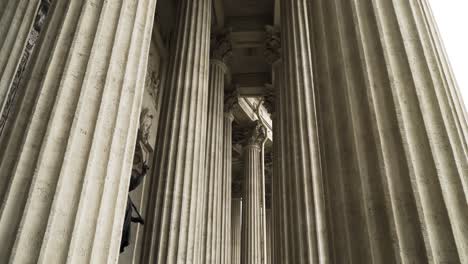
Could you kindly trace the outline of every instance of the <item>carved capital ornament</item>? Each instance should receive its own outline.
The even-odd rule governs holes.
[[[265,50],[264,54],[268,63],[272,64],[279,60],[281,57],[281,41],[280,32],[279,28],[272,26],[266,25],[268,26],[265,26],[266,35],[265,44]]]
[[[231,33],[231,29],[227,29],[217,34],[212,34],[211,37],[211,59],[220,61],[224,63],[228,63],[232,56],[232,48]]]

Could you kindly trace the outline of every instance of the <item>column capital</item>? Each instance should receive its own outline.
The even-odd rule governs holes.
[[[244,141],[244,145],[247,146],[254,146],[259,147],[262,142],[266,139],[267,135],[267,131],[263,124],[259,121],[257,121],[259,120],[255,121],[253,126],[249,127],[246,132],[246,137]]]
[[[266,33],[265,44],[265,50],[264,54],[267,60],[267,62],[273,65],[274,64],[281,59],[281,35],[280,30],[277,26],[266,25],[265,28]]]
[[[276,95],[276,90],[274,86],[275,85],[269,84],[265,84],[266,92],[264,95],[264,105],[270,114],[274,115],[276,111],[275,105],[276,105],[275,101]]]
[[[210,46],[211,45],[210,51],[211,61],[218,61],[224,64],[228,63],[232,56],[232,44],[231,35],[232,29],[228,28],[216,33],[211,34]]]
[[[224,117],[230,121],[231,122],[233,122],[235,118],[234,115],[232,111],[225,111],[224,113]]]
[[[235,106],[238,105],[240,95],[237,89],[229,93],[225,96],[224,103],[224,112],[227,113],[225,114],[230,113],[234,119],[234,117],[232,113],[232,111]]]

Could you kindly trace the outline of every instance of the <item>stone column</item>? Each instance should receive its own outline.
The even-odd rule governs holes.
[[[15,77],[22,61],[32,27],[35,21],[37,11],[41,1],[39,0],[2,0],[0,4],[0,36],[2,36],[0,39],[0,116],[2,116],[7,104],[7,99],[14,88]]]
[[[242,212],[242,198],[232,198],[232,215],[231,219],[232,223],[231,228],[232,233],[231,242],[232,240],[231,263],[234,264],[241,264],[241,244]]]
[[[261,208],[262,198],[261,186],[262,182],[261,165],[261,145],[266,136],[266,131],[258,120],[253,127],[249,129],[247,139],[244,145],[244,175],[243,190],[242,239],[241,264],[259,264],[264,263],[265,246],[263,241],[264,239],[264,232]]]
[[[326,220],[319,142],[319,129],[316,109],[317,105],[312,68],[312,57],[309,33],[309,20],[311,16],[308,11],[308,0],[281,0],[281,43],[283,54],[283,68],[284,84],[280,88],[281,108],[277,110],[281,116],[281,125],[285,129],[275,136],[283,145],[280,159],[282,170],[279,174],[282,183],[279,195],[283,203],[281,220],[286,229],[277,240],[286,242],[282,245],[282,258],[278,263],[329,263],[328,238],[326,226]]]
[[[266,229],[266,236],[265,234],[266,239],[266,243],[265,241],[266,247],[266,264],[271,264],[272,262],[272,245],[271,241],[272,235],[271,237],[272,225],[272,218],[271,209],[268,208],[267,207],[265,216],[266,220],[266,226],[265,231]]]
[[[156,1],[152,0],[133,1],[55,1],[50,10],[48,26],[42,31],[45,36],[38,44],[37,51],[31,61],[31,69],[25,79],[23,93],[13,114],[11,124],[0,139],[0,176],[2,174],[0,232],[2,239],[0,247],[0,259],[13,263],[116,263],[118,255],[121,233],[138,124]]]
[[[225,122],[233,122],[224,119],[224,96],[225,76],[227,73],[227,67],[225,63],[231,53],[231,46],[228,34],[221,34],[212,36],[211,45],[211,53],[208,100],[208,119],[206,153],[206,173],[207,177],[206,188],[206,223],[203,228],[206,228],[203,235],[204,243],[204,256],[203,263],[222,263],[224,258],[225,244],[226,211],[227,208],[226,197],[228,193],[226,189],[227,180],[226,177],[231,175],[225,174],[224,166],[226,165],[224,150],[231,150],[231,146],[227,149],[224,144],[232,142],[224,142],[226,139],[224,128],[225,128]]]
[[[223,231],[223,246],[221,263],[231,264],[231,259],[233,247],[231,236],[232,236],[232,215],[231,217],[232,212],[231,207],[232,209],[232,123],[234,120],[234,116],[231,110],[232,104],[228,103],[225,103],[224,122],[224,128],[223,133],[224,137],[223,144],[223,192],[222,192],[224,201],[222,207],[224,220],[222,225]]]
[[[320,104],[315,108],[322,130],[320,134],[322,165],[324,173],[330,230],[330,254],[334,262],[375,263],[468,263],[468,194],[467,123],[464,107],[446,59],[427,1],[408,0],[338,1],[310,1],[311,48],[313,53],[316,95]]]
[[[168,87],[164,89],[162,94],[161,119],[159,124],[155,155],[155,175],[159,176],[156,189],[157,200],[153,214],[155,220],[144,227],[149,228],[151,237],[147,238],[141,263],[203,263],[202,244],[203,227],[205,223],[205,206],[207,189],[206,154],[209,82],[209,59],[211,12],[212,4],[211,0],[182,0],[178,2],[176,23],[168,73]]]
[[[284,186],[282,175],[287,175],[283,170],[281,159],[283,143],[280,136],[283,130],[283,125],[282,116],[284,115],[283,111],[279,111],[281,108],[281,97],[279,94],[283,86],[283,63],[281,59],[281,38],[279,28],[272,26],[266,26],[266,32],[265,55],[272,68],[272,75],[273,85],[268,89],[268,93],[265,97],[265,105],[270,113],[273,120],[273,167],[271,208],[271,228],[270,241],[271,245],[269,248],[271,252],[267,254],[271,259],[271,263],[282,263],[282,255],[283,245],[287,236],[285,223],[287,223],[285,214],[287,209],[284,205],[284,201],[281,197]]]

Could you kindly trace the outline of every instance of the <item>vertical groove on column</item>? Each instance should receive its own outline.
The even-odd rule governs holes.
[[[454,102],[447,95],[446,77],[441,72],[437,62],[438,56],[431,41],[431,32],[424,23],[425,15],[418,2],[412,1],[400,5],[405,9],[397,13],[413,18],[407,21],[400,17],[400,21],[405,23],[403,27],[407,26],[408,32],[402,30],[402,35],[406,38],[416,37],[419,42],[405,42],[406,51],[410,58],[419,58],[410,62],[410,67],[413,73],[413,79],[425,122],[427,132],[444,198],[453,230],[453,234],[457,247],[461,262],[468,262],[468,159],[463,148],[466,144],[466,138],[459,133],[456,125],[458,118],[453,113],[451,106]]]
[[[394,237],[394,233],[388,220],[385,198],[381,179],[373,175],[379,175],[380,171],[378,165],[377,155],[370,154],[375,152],[374,130],[369,128],[369,124],[372,124],[366,96],[366,91],[360,68],[356,67],[352,67],[352,62],[360,60],[357,53],[350,51],[356,46],[354,24],[350,18],[353,14],[350,12],[343,12],[350,9],[346,2],[329,1],[335,10],[334,15],[337,21],[337,30],[338,40],[340,48],[338,54],[337,64],[343,65],[343,71],[342,71],[344,83],[340,84],[346,99],[348,111],[348,117],[352,131],[354,155],[356,158],[355,163],[358,170],[362,191],[362,201],[364,202],[366,223],[368,227],[372,260],[377,263],[382,262],[388,259],[394,259],[395,250],[391,250],[393,245],[389,239]]]
[[[234,119],[233,113],[228,110],[224,112],[223,123],[224,124],[223,131],[223,169],[222,173],[224,182],[223,197],[224,201],[223,206],[224,221],[223,225],[224,239],[224,256],[221,263],[229,264],[233,263],[232,256],[234,250],[234,246],[232,236],[233,222],[232,224],[233,215],[232,217],[233,212],[232,191],[232,123]]]
[[[13,262],[59,262],[82,263],[87,262],[112,263],[116,261],[135,141],[156,0],[147,0],[136,3],[120,1],[111,2],[97,0],[93,1],[54,2],[51,12],[51,20],[45,31],[45,35],[32,62],[32,69],[12,125],[8,138],[1,138],[6,151],[2,153],[0,171],[12,174],[1,213],[0,231],[7,242],[2,248],[2,257]],[[18,152],[16,163],[11,165],[15,148]],[[7,248],[14,242],[14,247]]]
[[[278,213],[279,223],[280,226],[277,240],[278,240],[281,246],[278,263],[287,263],[291,257],[291,253],[294,247],[295,240],[291,238],[293,225],[292,227],[291,222],[288,217],[291,215],[291,211],[293,208],[289,207],[291,199],[291,195],[288,194],[287,189],[287,185],[288,173],[284,165],[286,161],[287,157],[285,153],[289,142],[288,138],[283,136],[288,133],[288,128],[285,119],[286,113],[285,94],[286,90],[284,77],[281,73],[282,81],[278,91],[279,95],[277,100],[278,104],[278,134],[276,134],[276,140],[279,141],[278,162],[282,162],[277,166],[279,173],[277,174],[279,183],[277,195],[279,196],[279,209]],[[282,65],[284,68],[284,63]]]
[[[242,220],[243,216],[242,201],[240,198],[234,198],[232,201],[232,231],[232,241],[232,252],[231,250],[232,256],[231,263],[234,264],[240,264],[241,262],[241,238]]]
[[[271,209],[266,209],[266,215],[265,213],[266,222],[265,220],[266,225],[265,230],[266,228],[266,236],[265,234],[266,240],[265,244],[266,248],[266,258],[265,263],[267,264],[271,264],[272,262],[272,245],[271,243],[272,239],[271,233],[272,235],[272,218]]]
[[[281,21],[283,37],[282,39],[284,71],[285,82],[283,87],[284,105],[280,111],[284,111],[284,125],[290,132],[282,134],[280,140],[284,142],[286,147],[283,151],[285,158],[281,161],[286,173],[280,177],[285,178],[285,196],[289,198],[291,202],[286,206],[291,208],[291,212],[287,217],[292,228],[288,241],[291,245],[287,246],[288,255],[284,263],[328,263],[328,237],[326,227],[325,202],[324,202],[320,152],[319,147],[315,91],[313,83],[311,47],[309,41],[309,12],[307,0],[291,1],[282,0],[281,5],[282,17]]]
[[[319,115],[322,162],[327,188],[326,195],[330,228],[330,254],[334,262],[360,263],[364,262],[425,263],[465,263],[468,258],[468,195],[467,122],[466,111],[463,105],[427,1],[408,0],[323,1],[310,1],[311,33],[311,49],[315,55],[314,72],[317,77],[314,82],[319,100]],[[291,139],[286,139],[287,153],[294,150]],[[300,197],[294,197],[295,203],[300,202]],[[285,34],[290,35],[295,32],[290,29]],[[298,103],[290,99],[289,104]]]
[[[427,0],[424,0],[420,2],[426,25],[430,33],[430,37],[435,49],[436,56],[441,72],[440,74],[444,81],[447,92],[450,96],[449,102],[453,108],[455,121],[461,137],[468,138],[468,118],[465,105],[462,98],[458,85],[455,80],[451,67],[448,61],[444,46],[434,18],[431,9]],[[468,155],[468,142],[463,140],[462,144],[466,155]]]
[[[369,247],[366,237],[367,232],[364,221],[360,221],[364,210],[355,195],[346,197],[349,193],[359,189],[350,175],[354,176],[353,169],[349,166],[347,153],[351,152],[349,144],[340,143],[340,138],[349,137],[348,130],[349,130],[346,119],[340,118],[339,114],[347,112],[344,108],[345,104],[339,91],[335,91],[337,86],[333,84],[337,79],[330,62],[330,52],[339,49],[330,40],[330,35],[326,27],[330,23],[325,18],[330,16],[325,10],[321,1],[315,1],[311,9],[319,11],[312,22],[313,39],[317,39],[313,46],[315,53],[314,76],[316,77],[315,82],[319,90],[320,113],[323,115],[321,123],[322,133],[321,138],[323,148],[322,153],[324,168],[328,184],[327,189],[331,197],[327,197],[330,208],[328,209],[330,217],[330,235],[334,246],[330,248],[334,264],[345,262],[354,263],[353,255],[362,255]],[[327,89],[320,89],[320,87],[327,87]],[[346,174],[346,177],[340,176]]]
[[[202,242],[200,231],[202,220],[205,216],[203,208],[203,202],[205,178],[206,128],[207,121],[209,48],[211,12],[211,0],[197,0],[193,1],[183,0],[178,3],[178,16],[169,71],[169,89],[165,89],[163,93],[163,103],[158,134],[155,162],[155,172],[159,178],[157,207],[154,211],[155,219],[153,226],[151,251],[144,254],[143,262],[150,261],[161,263],[175,263],[180,262],[199,263],[201,248],[197,245]]]
[[[206,165],[207,181],[206,204],[206,229],[203,243],[207,244],[204,248],[205,251],[203,263],[220,263],[221,259],[221,250],[222,216],[223,204],[222,206],[223,177],[224,179],[223,170],[223,129],[224,113],[223,109],[224,97],[224,77],[226,70],[224,63],[213,59],[210,63],[208,106],[207,146],[207,156]]]
[[[206,194],[205,196],[207,185],[206,168],[203,168],[201,178],[199,184],[202,186],[199,190],[198,199],[193,201],[198,204],[196,212],[197,214],[195,236],[195,242],[200,245],[195,245],[194,251],[193,255],[194,263],[198,263],[202,264],[203,262],[204,255],[202,250],[204,245],[203,240],[203,234],[206,227],[205,222],[206,224],[205,210],[206,212]],[[210,57],[210,45],[203,44],[203,47],[201,55],[203,59]],[[201,29],[201,33],[204,37],[205,35],[210,36],[211,32],[211,27],[206,25]],[[203,22],[210,24],[211,18],[211,12],[203,12]],[[203,135],[203,140],[202,145],[203,155],[206,155],[206,147],[204,147],[206,142],[206,137],[207,136]],[[205,9],[211,9],[212,4],[210,0],[203,3]],[[205,129],[208,121],[208,115],[204,114],[202,118]],[[208,105],[208,90],[203,98],[203,105]],[[203,68],[204,72],[209,73],[210,67],[210,63],[206,63]],[[209,81],[209,76],[202,76],[200,77],[207,78],[206,81]]]
[[[264,238],[264,229],[262,225],[261,201],[262,197],[261,186],[262,183],[261,174],[260,144],[266,135],[261,124],[257,122],[254,127],[250,129],[248,138],[244,146],[244,169],[243,192],[242,233],[241,248],[241,264],[260,264],[264,263],[264,246],[262,242]]]
[[[443,144],[444,136],[435,131],[434,125],[441,124],[439,120],[428,127],[428,122],[433,122],[426,118],[434,118],[433,111],[424,107],[425,99],[419,86],[423,82],[422,78],[428,78],[421,72],[413,72],[413,69],[421,58],[412,45],[417,45],[418,37],[407,31],[413,28],[410,23],[406,31],[400,23],[405,22],[404,18],[397,16],[400,9],[396,9],[399,4],[393,3],[384,3],[376,2],[373,7],[379,18],[378,22],[380,34],[384,36],[383,43],[384,55],[389,65],[389,75],[394,85],[393,90],[393,97],[398,109],[401,120],[403,136],[409,157],[414,168],[417,194],[421,200],[421,213],[425,223],[430,245],[429,254],[433,261],[438,262],[459,260],[455,241],[453,235],[450,212],[451,200],[446,200],[448,195],[444,191],[445,179],[438,179],[441,174],[448,180],[452,173],[448,172],[443,174],[440,161],[436,154],[438,150],[430,141],[439,138]],[[392,12],[391,16],[381,16],[382,8],[387,8]],[[402,52],[409,57],[405,60],[397,57],[396,51]],[[423,90],[432,90],[431,85],[427,85]],[[413,74],[421,74],[418,78]],[[465,210],[461,211],[467,212],[465,199]]]
[[[280,60],[273,64],[272,70],[273,74],[273,89],[275,90],[274,105],[275,112],[272,113],[273,125],[273,166],[272,189],[272,193],[271,202],[272,206],[271,213],[272,222],[271,237],[271,254],[272,264],[281,263],[281,238],[283,233],[281,221],[282,216],[281,215],[282,210],[281,191],[280,193],[281,184],[279,180],[280,174],[280,151],[281,147],[280,136],[280,121],[278,108],[280,108],[280,96],[279,92],[281,88],[281,83],[282,79],[281,72],[282,74],[281,68],[282,64]]]
[[[387,99],[392,97],[390,90],[377,89],[389,85],[389,81],[385,74],[386,69],[381,66],[377,60],[382,56],[381,47],[379,43],[377,29],[374,21],[363,15],[371,11],[369,4],[358,4],[355,0],[351,9],[355,14],[358,38],[361,56],[363,62],[362,69],[365,75],[369,104],[374,117],[373,124],[376,130],[377,149],[375,151],[378,155],[383,169],[381,173],[385,186],[389,202],[388,206],[394,226],[396,234],[395,240],[400,242],[395,244],[399,261],[403,263],[427,262],[423,237],[423,231],[418,225],[419,220],[417,206],[415,202],[408,167],[405,160],[403,143],[399,133],[398,123],[394,105]]]

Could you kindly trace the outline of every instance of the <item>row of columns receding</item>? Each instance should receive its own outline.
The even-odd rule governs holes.
[[[442,47],[427,1],[387,0],[344,1],[336,0],[281,0],[281,59],[273,62],[274,102],[273,129],[275,137],[272,209],[265,210],[261,178],[261,128],[256,126],[245,145],[245,180],[242,204],[230,194],[232,113],[224,111],[225,52],[210,48],[212,0],[179,0],[177,10],[177,19],[168,70],[167,84],[163,92],[154,163],[155,202],[142,251],[141,263],[267,263],[271,256],[272,263],[468,263],[468,118]],[[116,263],[142,99],[156,0],[124,1],[53,1],[48,20],[27,68],[0,138],[0,238],[0,258],[12,263]],[[12,40],[25,44],[32,21],[27,19],[39,7],[39,1],[27,0],[0,0],[0,35],[8,36],[0,41],[0,102],[4,110],[22,50]]]

